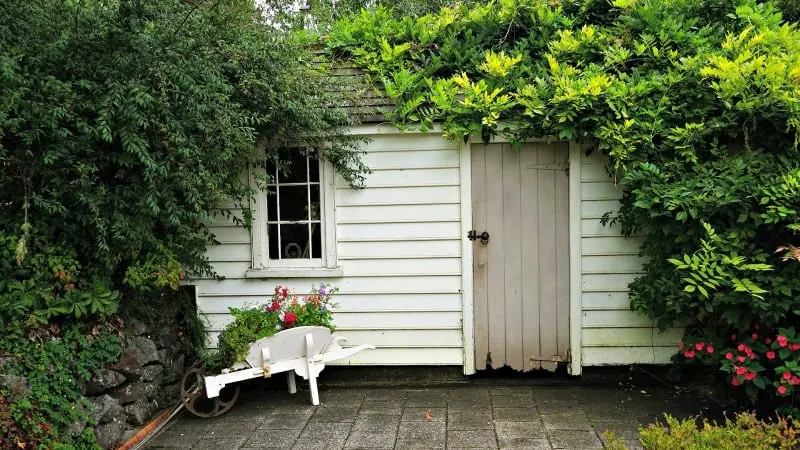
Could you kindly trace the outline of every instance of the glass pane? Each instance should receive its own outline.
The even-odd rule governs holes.
[[[320,182],[320,163],[318,159],[309,156],[309,164],[310,182]]]
[[[322,258],[321,241],[321,228],[322,228],[320,223],[311,223],[312,233],[311,258]]]
[[[277,195],[274,188],[271,188],[267,195],[267,213],[268,221],[278,221],[277,214]]]
[[[278,177],[279,183],[306,183],[308,179],[307,158],[303,152],[299,149],[293,148],[280,151],[282,165],[282,169],[279,173]]]
[[[268,225],[268,247],[269,259],[279,259],[279,254],[278,247],[279,249],[278,238],[278,225]]]
[[[320,185],[310,185],[311,215],[311,220],[320,220],[321,209],[320,198]]]
[[[308,245],[309,240],[308,233],[308,224],[293,224],[287,225],[281,225],[282,251],[281,258],[288,259],[309,258],[310,249]]]
[[[279,186],[280,200],[280,208],[279,221],[291,221],[308,220],[308,190],[307,186]]]

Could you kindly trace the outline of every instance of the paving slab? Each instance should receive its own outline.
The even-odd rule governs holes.
[[[510,385],[497,386],[486,380],[481,383],[413,389],[405,388],[327,388],[320,392],[321,406],[310,405],[307,391],[302,390],[297,394],[256,389],[243,393],[243,400],[227,414],[214,419],[199,419],[183,413],[147,444],[146,449],[289,449],[423,449],[466,448],[551,450],[556,449],[588,450],[603,448],[603,432],[610,430],[631,449],[639,449],[638,428],[669,413],[682,418],[702,414],[707,406],[701,399],[668,389],[641,390],[607,387],[590,388],[574,383],[555,387],[517,382]]]

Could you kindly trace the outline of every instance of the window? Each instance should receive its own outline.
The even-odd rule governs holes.
[[[258,195],[254,209],[253,270],[251,276],[340,276],[337,270],[325,270],[336,268],[333,214],[333,173],[328,164],[306,155],[296,149],[288,149],[281,153],[281,160],[288,162],[281,170],[271,163],[264,169],[269,176],[267,190]]]

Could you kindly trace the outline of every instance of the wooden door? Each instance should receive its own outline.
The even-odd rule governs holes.
[[[472,178],[473,228],[478,236],[485,231],[489,233],[488,243],[473,239],[475,358],[477,370],[507,366],[517,370],[555,369],[556,363],[540,361],[557,357],[566,357],[569,346],[569,277],[568,144],[526,143],[518,150],[507,144],[472,145]]]

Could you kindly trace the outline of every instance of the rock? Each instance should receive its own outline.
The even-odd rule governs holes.
[[[162,385],[175,383],[182,378],[184,370],[184,363],[185,359],[184,355],[179,355],[178,357],[164,365],[165,366],[164,371],[157,378],[158,383]]]
[[[136,347],[128,346],[123,351],[119,361],[111,368],[123,374],[131,381],[136,381],[140,379],[142,375],[144,363],[142,363],[144,358]]]
[[[154,411],[151,407],[151,403],[145,398],[139,398],[136,402],[126,405],[124,408],[128,423],[135,425],[142,425],[146,423]]]
[[[157,393],[158,389],[158,384],[154,382],[150,382],[152,383],[145,383],[144,386],[144,393],[146,397],[146,398],[151,399],[155,397]]]
[[[170,405],[174,403],[180,399],[180,383],[162,385],[157,396],[156,395],[156,400],[162,405]]]
[[[96,397],[90,397],[89,400],[92,404],[94,408],[92,416],[96,423],[101,424],[109,422],[116,418],[118,418],[125,413],[118,400],[106,394]]]
[[[70,436],[78,436],[83,432],[86,427],[86,422],[82,420],[78,420],[67,426],[65,430],[65,433]]]
[[[135,319],[131,319],[125,322],[125,329],[126,335],[131,336],[139,336],[146,335],[152,333],[151,327],[139,320]]]
[[[154,338],[154,343],[155,341],[157,347],[160,349],[172,346],[178,342],[178,337],[176,332],[172,332],[172,331]]]
[[[146,387],[145,383],[139,382],[130,383],[119,389],[113,391],[109,394],[118,400],[120,404],[125,405],[133,402],[141,398],[146,397]]]
[[[86,387],[86,395],[97,395],[106,392],[123,384],[127,379],[124,375],[114,370],[106,369],[102,369],[101,371],[93,375]]]
[[[141,362],[140,366],[142,366],[159,361],[158,351],[154,342],[146,337],[140,336],[135,336],[128,339],[128,346],[136,348],[140,352],[141,358]]]
[[[109,449],[115,446],[119,442],[123,435],[125,430],[125,421],[116,418],[111,421],[100,425],[95,428],[95,432],[98,444],[105,449]]]
[[[143,369],[142,380],[147,382],[155,380],[157,376],[163,372],[164,368],[161,364],[153,364],[144,367]]]
[[[10,393],[12,397],[20,397],[26,394],[28,389],[27,378],[21,376],[0,374],[0,387],[5,388]]]

